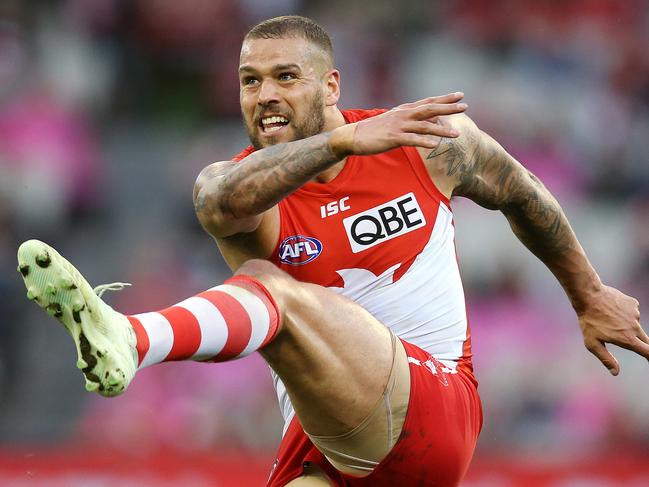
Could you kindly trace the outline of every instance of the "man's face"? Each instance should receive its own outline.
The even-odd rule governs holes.
[[[308,137],[320,133],[325,125],[325,103],[324,98],[326,67],[322,55],[318,49],[305,39],[298,37],[279,39],[251,39],[244,41],[241,52],[239,73],[240,83],[240,102],[245,126],[252,145],[257,149],[284,142],[288,142]]]

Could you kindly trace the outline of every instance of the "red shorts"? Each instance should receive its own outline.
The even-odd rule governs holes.
[[[271,487],[280,487],[302,475],[304,463],[316,464],[328,475],[336,487],[401,487],[416,486],[449,487],[459,485],[468,468],[482,424],[482,411],[476,382],[469,368],[462,365],[457,369],[457,373],[446,373],[443,365],[422,349],[402,340],[410,362],[411,386],[410,400],[402,432],[398,441],[389,453],[368,476],[360,478],[338,472],[315,447],[304,432],[296,417],[292,421],[280,445],[277,458],[267,485]]]

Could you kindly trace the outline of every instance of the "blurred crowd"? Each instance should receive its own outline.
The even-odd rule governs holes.
[[[192,450],[224,446],[273,451],[281,433],[281,421],[267,366],[257,357],[220,365],[190,363],[158,365],[140,372],[126,395],[108,400],[85,394],[70,339],[56,323],[24,298],[24,286],[15,270],[17,245],[29,237],[51,242],[95,284],[125,280],[135,286],[107,299],[127,314],[161,308],[222,281],[229,273],[211,239],[203,232],[192,213],[192,184],[200,169],[211,162],[228,158],[248,144],[239,115],[237,70],[240,41],[247,29],[261,19],[290,12],[311,16],[330,32],[342,78],[342,107],[387,107],[429,95],[464,90],[472,118],[541,179],[559,199],[603,279],[639,299],[643,310],[649,302],[649,5],[645,0],[523,0],[423,2],[414,0],[361,2],[345,0],[63,0],[37,1],[4,0],[0,5],[0,431],[0,443],[57,444],[102,438],[107,444],[130,451],[172,447]],[[640,358],[613,348],[622,364],[622,375],[615,379],[584,349],[574,313],[550,273],[516,242],[502,217],[464,201],[454,201],[459,257],[467,295],[477,375],[486,413],[480,451],[512,450],[577,455],[626,448],[649,452],[649,364]]]

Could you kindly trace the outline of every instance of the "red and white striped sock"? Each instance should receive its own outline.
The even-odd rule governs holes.
[[[127,316],[137,335],[137,348],[140,368],[166,361],[191,360],[220,362],[243,357],[265,346],[275,337],[279,327],[279,311],[274,300],[266,288],[254,278],[239,275],[225,281],[223,285],[217,286],[161,311]]]

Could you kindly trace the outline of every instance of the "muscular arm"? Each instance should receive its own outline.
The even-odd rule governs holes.
[[[335,153],[330,144],[331,132],[292,142],[279,144],[252,153],[240,163],[228,162],[219,162],[206,167],[200,174],[194,189],[194,203],[196,212],[203,225],[210,234],[217,237],[224,237],[237,233],[254,231],[258,226],[264,213],[284,198],[321,172],[341,160],[341,156]]]
[[[587,258],[559,204],[536,176],[526,169],[506,152],[496,141],[477,128],[468,118],[464,117],[461,131],[463,136],[450,142],[443,143],[429,156],[441,158],[449,176],[453,176],[456,183],[453,195],[468,197],[485,208],[499,210],[504,214],[516,236],[531,251],[553,272],[565,290],[578,313],[589,300],[590,294],[595,293],[601,288],[601,281]]]
[[[506,152],[496,141],[478,129],[472,121],[463,115],[452,116],[452,122],[463,134],[459,138],[445,140],[435,149],[428,153],[428,163],[446,171],[446,175],[452,179],[454,187],[453,195],[468,197],[483,207],[500,210],[506,217],[513,231],[520,241],[546,265],[561,283],[579,317],[587,348],[599,358],[612,373],[617,374],[619,367],[616,360],[604,347],[607,341],[633,350],[649,358],[649,340],[639,324],[639,311],[637,301],[603,284],[588,259],[559,204],[539,180]]]
[[[254,152],[238,164],[230,162],[221,162],[210,165],[201,172],[194,188],[194,201],[196,213],[203,226],[213,236],[219,238],[256,231],[262,222],[264,214],[284,198],[314,177],[351,154],[364,155],[383,152],[398,146],[407,145],[432,148],[436,146],[440,137],[453,137],[458,136],[454,130],[429,121],[439,116],[463,112],[467,105],[457,102],[464,96],[461,92],[436,97],[432,97],[399,106],[381,115],[338,127],[330,132],[287,143],[282,143]]]

